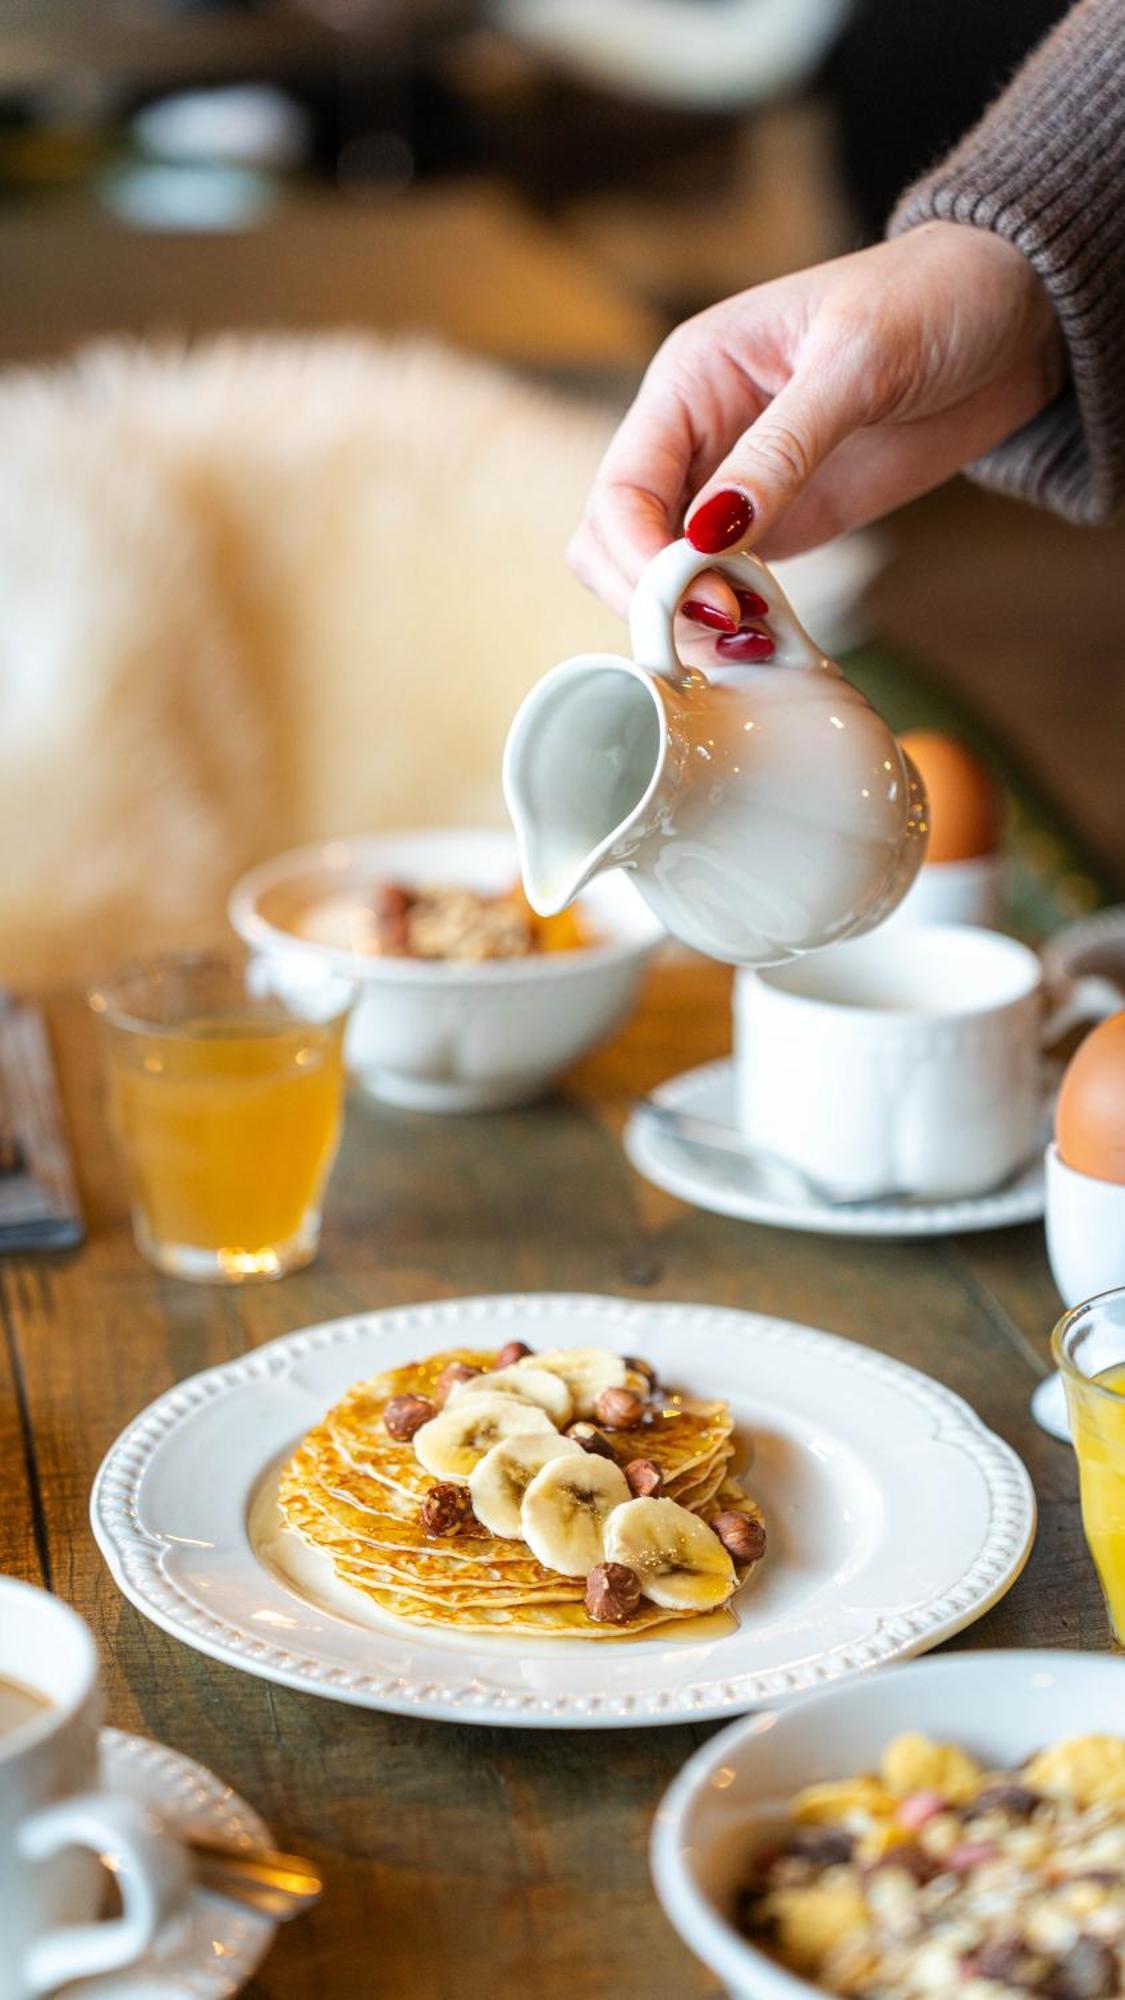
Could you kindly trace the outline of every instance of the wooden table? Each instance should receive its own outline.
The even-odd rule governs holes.
[[[497,1118],[432,1119],[354,1104],[329,1204],[324,1254],[316,1267],[279,1285],[215,1291],[159,1279],[134,1252],[104,1117],[93,1027],[75,998],[51,1006],[51,1022],[90,1223],[90,1244],[70,1261],[10,1261],[0,1267],[0,1567],[49,1584],[92,1621],[105,1657],[110,1720],[191,1753],[248,1796],[285,1843],[312,1853],[325,1869],[329,1892],[317,1913],[283,1933],[251,1991],[262,2000],[451,2000],[624,1996],[684,2000],[719,1990],[676,1941],[652,1898],[645,1858],[651,1814],[662,1790],[708,1727],[581,1734],[480,1729],[377,1716],[269,1686],[184,1649],[123,1603],[95,1550],[87,1523],[87,1496],[98,1460],[128,1418],[179,1378],[306,1323],[368,1307],[511,1288],[576,1289],[751,1307],[809,1322],[915,1362],[958,1391],[1024,1456],[1038,1491],[1041,1525],[1032,1561],[1011,1594],[958,1643],[1105,1648],[1108,1632],[1080,1528],[1071,1455],[1037,1431],[1026,1413],[1057,1307],[1038,1227],[931,1243],[875,1243],[784,1234],[694,1212],[647,1186],[631,1171],[617,1144],[628,1098],[679,1068],[726,1051],[727,975],[683,960],[658,969],[644,1007],[625,1034],[578,1071],[567,1093],[538,1108]]]

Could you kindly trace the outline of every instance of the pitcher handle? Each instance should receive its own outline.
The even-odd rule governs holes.
[[[760,558],[748,552],[711,556],[702,554],[683,538],[663,549],[648,565],[637,584],[631,600],[629,618],[632,651],[636,662],[652,670],[669,673],[682,666],[675,647],[674,622],[679,604],[691,582],[707,570],[718,569],[735,584],[753,590],[765,599],[777,649],[767,669],[723,666],[721,672],[773,671],[777,667],[822,668],[827,664],[824,655],[801,626],[774,575]]]

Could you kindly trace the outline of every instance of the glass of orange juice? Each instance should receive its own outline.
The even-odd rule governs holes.
[[[107,1034],[111,1110],[129,1178],[135,1236],[140,1250],[163,1272],[190,1279],[229,1283],[282,1275],[311,1261],[319,1244],[321,1200],[340,1137],[344,1090],[343,1037],[355,988],[323,968],[234,954],[165,957],[136,965],[97,985],[88,997]]]
[[[1125,1647],[1125,1288],[1101,1294],[1066,1314],[1055,1329],[1051,1345],[1065,1386],[1072,1439],[1078,1460],[1083,1527],[1104,1593],[1113,1635],[1118,1645]]]

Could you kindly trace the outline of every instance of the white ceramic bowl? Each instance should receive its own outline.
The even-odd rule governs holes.
[[[783,1804],[803,1785],[872,1769],[889,1738],[909,1729],[961,1744],[988,1766],[1008,1767],[1057,1739],[1086,1732],[1122,1733],[1125,1668],[1112,1656],[1057,1652],[955,1653],[882,1671],[803,1699],[780,1711],[757,1714],[721,1733],[692,1758],[668,1792],[658,1812],[651,1853],[656,1889],[666,1913],[689,1947],[712,1969],[735,2000],[805,2000],[822,1991],[782,1969],[740,1936],[728,1918],[749,1857],[777,1829]]]
[[[362,1088],[374,1097],[412,1109],[451,1112],[498,1109],[528,1101],[544,1092],[557,1076],[618,1025],[630,1008],[644,964],[664,935],[657,921],[621,875],[602,876],[580,899],[598,943],[588,948],[526,958],[474,963],[378,958],[299,937],[286,927],[297,911],[323,895],[369,892],[378,882],[461,883],[487,892],[508,887],[519,876],[514,839],[479,829],[372,835],[293,851],[264,863],[239,880],[229,900],[229,918],[240,937],[254,949],[296,965],[312,957],[359,981],[360,993],[347,1035],[347,1064]]]

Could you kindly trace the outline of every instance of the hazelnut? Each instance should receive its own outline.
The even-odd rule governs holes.
[[[633,1428],[640,1422],[643,1415],[643,1401],[634,1391],[621,1387],[611,1387],[601,1391],[594,1404],[594,1414],[599,1423],[610,1429],[621,1430]]]
[[[638,1458],[627,1463],[623,1469],[626,1481],[634,1497],[652,1497],[660,1491],[663,1481],[660,1469],[651,1459]]]
[[[516,1340],[508,1341],[498,1352],[493,1367],[498,1370],[511,1366],[532,1353],[532,1349],[524,1342]]]
[[[586,1451],[614,1461],[616,1456],[610,1442],[599,1428],[588,1421],[582,1420],[569,1425],[564,1435],[579,1443]]]
[[[766,1544],[765,1526],[757,1519],[734,1510],[727,1510],[715,1515],[708,1524],[736,1563],[745,1564],[756,1562],[764,1555]]]
[[[399,884],[385,883],[378,886],[375,893],[373,912],[379,949],[391,955],[406,955],[409,951],[409,916],[415,900],[414,896]]]
[[[483,1371],[476,1367],[463,1363],[455,1362],[447,1365],[437,1377],[433,1386],[435,1399],[440,1405],[444,1405],[452,1389],[457,1385],[480,1375]]]
[[[594,1622],[619,1625],[628,1623],[636,1616],[641,1604],[640,1580],[635,1572],[627,1566],[616,1562],[604,1562],[592,1568],[586,1580],[585,1607],[588,1615]]]
[[[457,1535],[473,1522],[474,1516],[468,1486],[451,1481],[436,1483],[428,1492],[422,1502],[420,1513],[421,1526],[427,1535],[448,1537]]]
[[[393,1397],[387,1402],[383,1412],[383,1422],[388,1435],[399,1441],[409,1441],[421,1427],[437,1415],[437,1406],[429,1397],[413,1394],[406,1394]]]
[[[623,1359],[628,1370],[642,1377],[646,1385],[646,1394],[651,1395],[658,1389],[658,1378],[655,1370],[649,1362],[642,1358],[627,1354]]]

